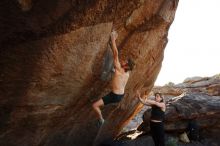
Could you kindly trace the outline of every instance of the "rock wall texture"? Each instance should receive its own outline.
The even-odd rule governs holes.
[[[133,99],[134,91],[139,88],[145,88],[149,93],[152,88],[155,80],[160,70],[163,57],[164,49],[167,43],[167,38],[168,30],[174,18],[178,0],[123,0],[119,1],[101,0],[15,0],[11,1],[5,0],[1,0],[0,5],[0,48],[0,125],[0,145],[9,146],[86,146],[94,144],[96,145],[104,140],[115,137],[123,127],[133,116],[140,108],[136,101]],[[92,102],[108,92],[110,89],[110,84],[112,65],[112,59],[110,47],[108,45],[110,33],[112,29],[116,29],[119,34],[117,42],[120,53],[120,58],[129,57],[133,59],[136,65],[130,76],[126,89],[126,93],[122,102],[116,105],[110,105],[105,107],[103,113],[108,122],[103,128],[97,129],[95,122],[95,115],[91,107]]]

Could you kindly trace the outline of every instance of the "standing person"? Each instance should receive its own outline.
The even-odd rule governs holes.
[[[137,91],[138,98],[141,103],[145,105],[151,106],[152,108],[150,122],[150,126],[151,132],[155,145],[156,146],[165,146],[165,141],[164,124],[163,122],[165,117],[165,112],[166,108],[165,103],[161,94],[162,93],[155,93],[155,100],[151,100],[147,98],[147,95],[145,95],[141,97],[140,93]],[[147,100],[143,100],[144,97]]]
[[[133,69],[134,63],[130,60],[132,59],[122,60],[119,63],[118,50],[116,44],[117,34],[114,30],[111,34],[111,39],[113,56],[114,60],[114,73],[112,81],[112,91],[105,96],[95,102],[94,102],[92,106],[96,114],[97,114],[99,125],[101,125],[104,123],[104,119],[101,112],[100,107],[112,103],[120,102],[124,95],[124,93],[125,87],[129,77],[129,72]]]

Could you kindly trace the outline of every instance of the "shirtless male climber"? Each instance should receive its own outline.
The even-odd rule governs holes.
[[[119,63],[118,50],[116,44],[117,34],[114,30],[111,34],[111,39],[113,56],[114,60],[114,69],[115,69],[112,81],[112,91],[105,96],[95,102],[94,102],[92,106],[97,115],[98,119],[98,124],[101,125],[104,123],[104,119],[101,112],[100,107],[101,107],[108,104],[120,102],[124,95],[124,93],[125,87],[129,77],[129,73],[133,68],[134,64],[131,60],[131,59],[124,60],[120,60],[120,62]]]

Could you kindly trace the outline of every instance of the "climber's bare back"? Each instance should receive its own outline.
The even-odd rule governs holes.
[[[122,71],[118,71],[116,68],[112,81],[112,91],[116,94],[120,94],[118,95],[124,94],[125,87],[129,77],[129,72]]]

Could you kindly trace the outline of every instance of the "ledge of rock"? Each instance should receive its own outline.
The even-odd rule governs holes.
[[[63,0],[57,1],[51,0],[47,1],[41,0],[17,0],[11,1],[5,0],[1,0],[0,5],[0,17],[1,21],[0,26],[0,44],[1,48],[0,53],[0,64],[1,68],[0,77],[0,145],[21,146],[87,146],[93,143],[98,144],[104,140],[115,137],[120,132],[123,127],[141,108],[133,98],[135,89],[144,88],[150,92],[160,70],[163,58],[164,49],[167,43],[167,38],[168,30],[174,18],[178,0],[128,0],[130,1],[88,0],[84,1],[78,0]],[[112,56],[110,48],[108,44],[110,33],[112,29],[116,29],[119,34],[117,44],[120,51],[120,58],[129,57],[134,60],[136,65],[130,76],[126,89],[126,93],[122,102],[116,105],[110,105],[105,107],[103,113],[108,122],[103,128],[97,129],[95,121],[95,115],[91,107],[92,102],[110,91],[110,84],[112,65]]]

